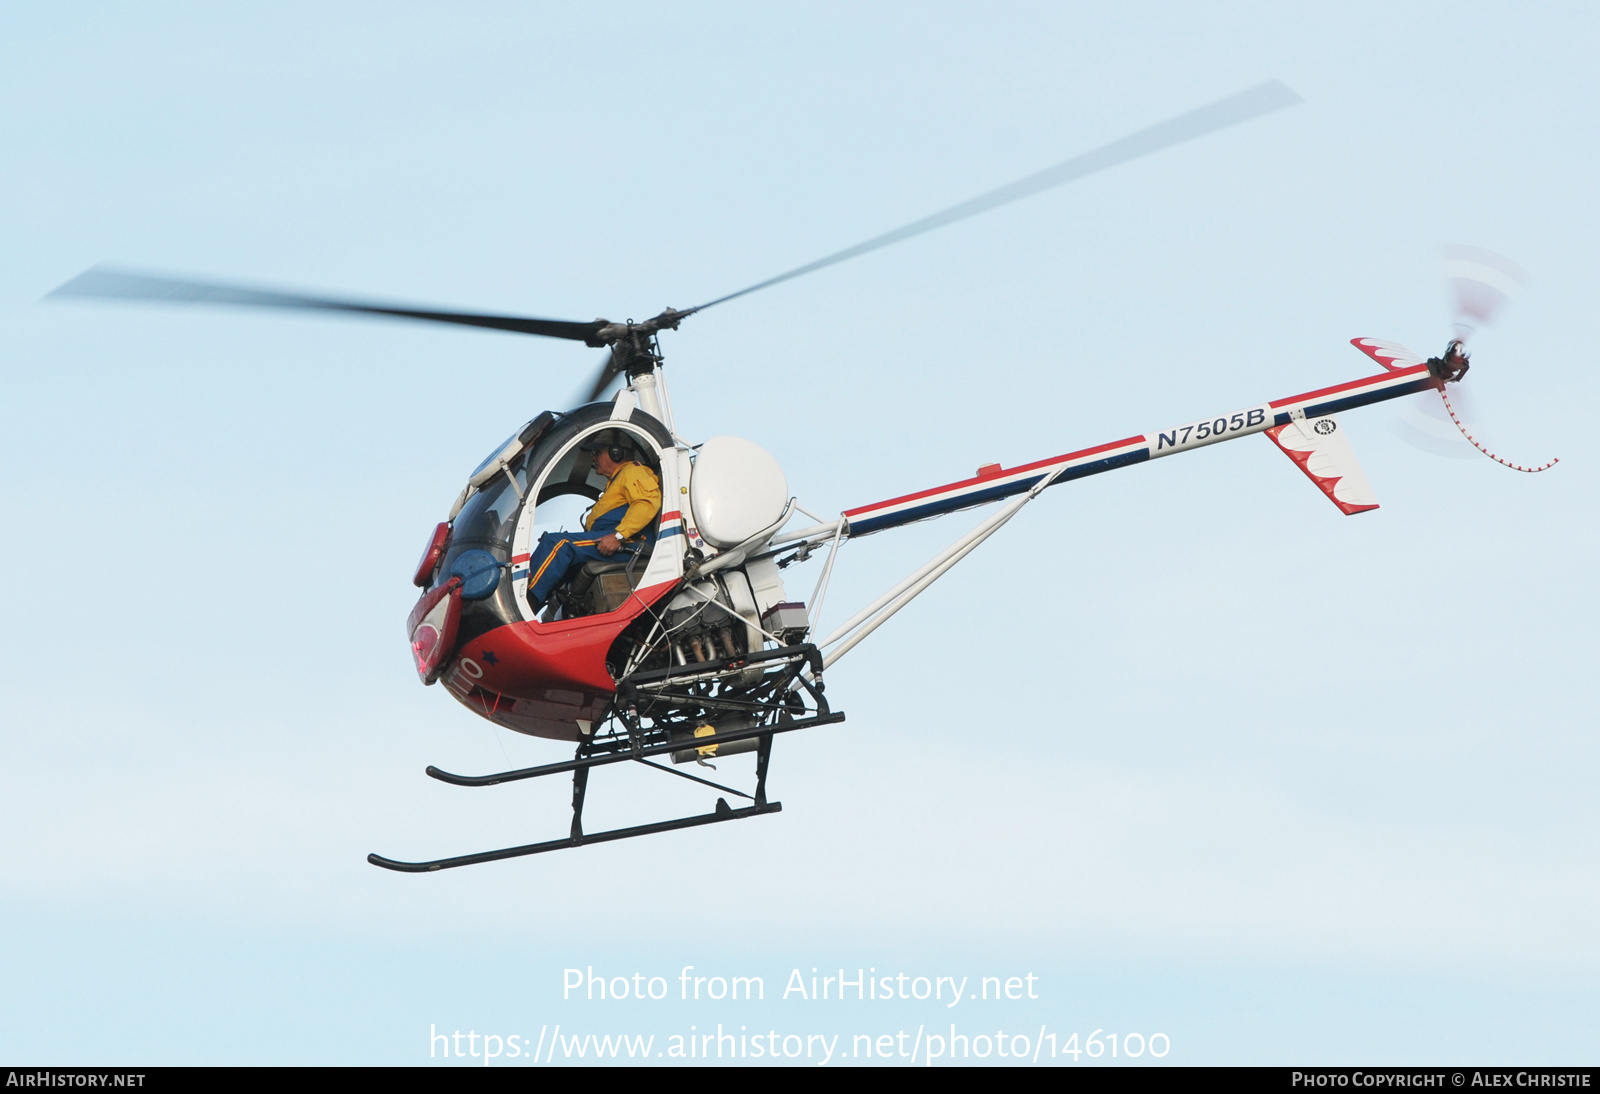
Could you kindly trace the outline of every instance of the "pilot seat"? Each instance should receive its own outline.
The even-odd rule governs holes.
[[[624,556],[620,553],[611,559],[587,561],[573,571],[572,576],[554,591],[541,617],[546,622],[559,618],[573,618],[610,612],[622,606],[637,586],[648,566],[653,544],[647,541],[637,551]]]

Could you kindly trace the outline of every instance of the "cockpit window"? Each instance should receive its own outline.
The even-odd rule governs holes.
[[[473,471],[467,478],[474,479],[492,463],[498,459],[506,449],[511,447],[518,439],[522,431],[520,429],[494,448]]]
[[[552,496],[548,490],[541,492],[545,500],[537,506],[534,516],[534,528],[540,532],[556,529],[576,530],[582,527],[583,520],[596,499],[585,493],[566,493]]]
[[[568,494],[581,495],[592,501],[598,498],[608,482],[595,468],[593,455],[573,447],[560,457],[544,478],[536,504],[541,505],[553,498]]]
[[[524,452],[518,456],[505,471],[485,482],[464,505],[453,526],[452,543],[469,544],[493,551],[497,547],[508,559],[512,532],[527,489],[527,470],[528,454]],[[491,459],[500,455],[498,449]]]

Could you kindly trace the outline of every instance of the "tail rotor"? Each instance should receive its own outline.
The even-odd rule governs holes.
[[[1439,381],[1437,403],[1428,395],[1417,396],[1422,405],[1409,407],[1397,430],[1408,443],[1436,454],[1462,458],[1472,455],[1451,432],[1451,428],[1477,451],[1504,466],[1527,474],[1547,470],[1560,461],[1554,458],[1540,466],[1526,466],[1504,459],[1489,448],[1477,408],[1464,387],[1449,388],[1462,380],[1470,367],[1468,342],[1477,331],[1492,324],[1527,281],[1527,272],[1503,256],[1477,247],[1447,246],[1440,251],[1453,314],[1453,336],[1442,356],[1427,361]]]
[[[1480,248],[1455,245],[1441,248],[1445,278],[1452,302],[1455,341],[1463,346],[1479,328],[1489,326],[1526,284],[1528,276],[1524,270],[1503,256]]]

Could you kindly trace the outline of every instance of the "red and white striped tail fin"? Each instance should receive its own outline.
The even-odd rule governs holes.
[[[1394,371],[1427,363],[1426,359],[1398,343],[1370,338],[1354,338],[1351,343],[1386,369]]]
[[[1378,508],[1378,504],[1342,429],[1333,415],[1314,418],[1299,418],[1265,430],[1266,434],[1344,514],[1350,515]]]

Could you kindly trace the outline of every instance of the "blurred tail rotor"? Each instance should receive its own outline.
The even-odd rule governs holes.
[[[1455,340],[1465,344],[1480,327],[1489,326],[1527,282],[1527,272],[1503,256],[1480,248],[1454,245],[1441,248],[1445,276],[1452,302]]]
[[[1480,329],[1490,325],[1527,281],[1527,272],[1503,256],[1480,248],[1455,245],[1440,249],[1453,313],[1453,337],[1442,356],[1427,361],[1439,381],[1437,402],[1431,394],[1419,394],[1404,411],[1395,431],[1411,445],[1436,454],[1460,458],[1472,455],[1467,445],[1502,465],[1517,471],[1536,473],[1558,464],[1558,458],[1536,467],[1523,466],[1502,458],[1489,449],[1478,408],[1464,387],[1447,388],[1463,379],[1470,366],[1467,342]]]
[[[1442,399],[1432,391],[1425,391],[1402,401],[1393,423],[1393,433],[1413,447],[1436,456],[1454,459],[1476,459],[1478,454],[1459,429]],[[1485,444],[1489,443],[1481,410],[1469,389],[1458,387],[1451,398],[1456,414],[1472,434]]]

